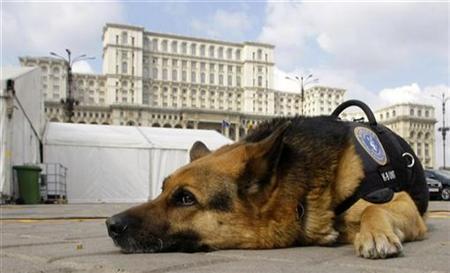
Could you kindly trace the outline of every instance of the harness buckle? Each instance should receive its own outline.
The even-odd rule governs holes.
[[[414,166],[415,162],[415,160],[412,154],[407,152],[406,152],[402,154],[402,157],[407,158],[407,160],[409,161],[409,165],[408,163],[407,165],[408,168],[412,168]]]

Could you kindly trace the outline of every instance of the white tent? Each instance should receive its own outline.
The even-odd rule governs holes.
[[[12,167],[16,165],[31,164],[36,164],[40,162],[39,146],[42,135],[43,127],[43,106],[41,80],[41,73],[39,68],[19,67],[2,68],[1,78],[0,101],[0,195],[2,199],[6,199],[14,195],[12,179]]]
[[[198,140],[203,141],[210,149],[215,149],[225,144],[232,143],[229,139],[214,131],[206,130],[175,129],[140,127],[93,125],[60,123],[48,123],[44,137],[44,161],[50,163],[60,163],[68,168],[67,181],[67,195],[69,203],[112,202],[142,202],[156,197],[160,192],[162,180],[173,171],[188,162],[188,152],[193,143]]]

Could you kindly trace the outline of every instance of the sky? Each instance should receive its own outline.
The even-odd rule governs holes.
[[[15,2],[11,0],[3,0],[1,11],[1,57],[2,65],[18,65],[18,56],[48,56],[50,51],[63,54],[65,48],[70,48],[73,52],[97,57],[93,61],[77,63],[73,70],[81,72],[101,73],[102,54],[101,41],[102,29],[106,22],[111,22],[143,26],[149,31],[170,33],[239,42],[246,41],[259,41],[275,45],[275,88],[298,93],[298,85],[285,79],[286,75],[307,75],[311,72],[321,85],[328,85],[347,89],[346,98],[361,99],[375,109],[394,103],[405,102],[417,102],[435,105],[438,128],[443,124],[440,103],[432,95],[450,94],[449,18],[450,7],[448,2],[415,2],[397,1],[393,3],[384,1],[377,2],[351,1],[305,1],[301,2],[287,1],[268,2],[258,1],[247,2],[239,1],[198,1],[194,2],[176,1],[80,1]],[[438,166],[442,161],[442,143],[440,135],[436,135]],[[447,161],[450,166],[450,144],[448,142]],[[450,114],[445,121],[450,125]],[[446,107],[450,113],[450,101]]]

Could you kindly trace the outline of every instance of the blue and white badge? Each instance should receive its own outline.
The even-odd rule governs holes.
[[[366,127],[355,127],[354,132],[356,138],[360,144],[364,149],[378,164],[383,165],[387,164],[387,157],[384,149],[378,137],[373,131]]]

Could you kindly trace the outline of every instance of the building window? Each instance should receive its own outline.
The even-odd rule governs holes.
[[[262,76],[258,76],[258,87],[262,87],[262,83],[263,81]]]
[[[227,85],[230,86],[232,86],[232,76],[230,75],[228,75]]]
[[[258,60],[262,60],[262,51],[263,50],[259,49],[258,48],[257,55]]]
[[[173,69],[175,70],[172,70],[172,79],[173,81],[177,81],[178,80],[177,77],[178,75],[177,70]]]
[[[414,116],[414,109],[410,109],[410,116]]]
[[[163,80],[167,80],[168,78],[168,73],[167,69],[163,69],[163,73],[162,78]]]
[[[236,50],[235,54],[235,58],[236,60],[240,60],[241,56],[240,54],[240,50]]]
[[[218,58],[223,59],[224,56],[223,51],[223,47],[219,47],[218,52]]]
[[[125,74],[127,73],[127,67],[128,69],[127,65],[127,62],[122,62],[122,73]]]
[[[197,52],[196,54],[196,44],[191,44],[191,55],[196,56]]]
[[[173,53],[177,53],[178,51],[178,45],[176,41],[173,41],[171,47],[172,54]]]
[[[182,72],[182,81],[185,82],[187,81],[187,73],[184,69]]]
[[[227,59],[231,59],[232,57],[232,50],[233,49],[229,48],[227,50]]]
[[[168,41],[167,40],[163,40],[162,43],[162,51],[167,52],[168,50]]]
[[[417,143],[417,153],[420,157],[422,154],[422,143],[418,142],[420,143]]]
[[[154,51],[158,51],[158,41],[157,39],[153,39],[152,42],[152,50]]]
[[[214,74],[212,73],[211,72],[209,78],[210,82],[209,80],[210,84],[214,84],[214,79],[215,81],[214,76]]]
[[[206,80],[205,77],[206,79],[205,73],[201,73],[201,83],[204,84]]]
[[[242,77],[238,76],[236,78],[236,85],[240,87],[241,85],[241,78]]]
[[[158,79],[158,69],[157,68],[153,68],[152,73],[152,78],[154,79]]]
[[[148,37],[145,37],[144,40],[144,48],[146,49],[150,49],[150,41]]]
[[[200,48],[200,56],[203,57],[205,56],[205,45],[201,45]]]
[[[122,44],[126,45],[127,44],[128,36],[127,32],[122,32],[121,40]]]
[[[196,72],[192,71],[191,74],[191,82],[194,83],[196,82]]]
[[[215,56],[215,50],[214,46],[210,46],[209,49],[209,57],[214,58]]]

